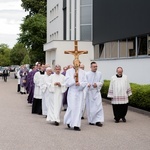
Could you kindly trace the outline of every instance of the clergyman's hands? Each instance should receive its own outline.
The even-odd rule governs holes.
[[[88,84],[89,89],[91,85],[92,84]]]
[[[78,82],[75,83],[76,86],[80,86],[80,83]]]
[[[57,85],[60,87],[61,87],[61,83],[59,81]]]
[[[60,88],[61,86],[60,82],[55,82],[54,85],[57,86],[57,84]]]
[[[97,86],[96,82],[95,84],[94,82],[93,87],[96,88]]]

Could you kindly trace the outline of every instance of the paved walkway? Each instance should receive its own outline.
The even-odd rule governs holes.
[[[150,117],[145,115],[130,111],[128,111],[126,123],[121,122],[117,124],[113,121],[112,109],[110,104],[103,102],[105,117],[105,122],[103,127],[91,126],[87,124],[87,118],[82,121],[81,133],[76,131],[67,129],[67,127],[61,123],[60,126],[54,126],[46,122],[44,116],[35,115],[31,114],[31,105],[27,103],[27,95],[22,95],[17,93],[17,80],[13,78],[13,73],[6,83],[0,79],[0,150],[150,150]],[[63,121],[64,111],[61,113],[62,123]]]

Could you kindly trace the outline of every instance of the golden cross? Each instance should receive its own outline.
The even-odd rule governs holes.
[[[74,43],[74,51],[67,51],[63,52],[66,54],[70,54],[74,55],[73,65],[74,65],[76,76],[76,82],[78,82],[78,69],[80,65],[79,55],[83,54],[87,54],[88,52],[89,51],[85,51],[81,50],[83,51],[78,51],[78,41],[75,40]]]

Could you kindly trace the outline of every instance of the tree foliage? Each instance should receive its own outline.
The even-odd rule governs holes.
[[[12,64],[15,65],[20,65],[22,61],[27,54],[28,53],[27,48],[24,47],[26,46],[22,45],[24,44],[18,43],[12,48],[10,55],[10,59]]]
[[[7,44],[0,44],[0,66],[9,66],[11,62],[10,61],[10,50]]]
[[[22,4],[20,5],[26,10],[24,11],[28,11],[29,12],[29,16],[31,16],[35,14],[39,14],[38,13],[45,15],[43,16],[46,16],[46,11],[47,7],[46,9],[47,0],[22,0]]]
[[[22,7],[26,10],[24,11],[29,11],[29,15],[24,18],[24,21],[20,28],[21,32],[19,35],[18,41],[21,43],[23,43],[29,49],[29,54],[31,62],[31,63],[35,63],[37,61],[44,62],[45,60],[45,54],[43,50],[43,44],[47,43],[46,42],[46,0],[22,0]]]
[[[29,55],[28,52],[24,58],[21,63],[22,65],[25,64],[31,64]]]

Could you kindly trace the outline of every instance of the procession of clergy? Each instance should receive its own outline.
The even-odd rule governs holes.
[[[32,68],[32,70],[29,70],[25,67],[23,65],[18,73],[18,88],[21,88],[17,91],[23,94],[28,94],[27,101],[32,104],[32,113],[35,114],[44,115],[47,121],[54,125],[59,126],[60,122],[60,114],[63,106],[66,111],[64,117],[64,122],[70,129],[74,129],[76,131],[81,131],[81,119],[84,119],[85,106],[86,107],[87,119],[89,125],[94,125],[99,127],[103,127],[104,117],[104,113],[102,104],[102,100],[100,91],[103,85],[103,81],[102,72],[98,71],[98,67],[96,62],[91,62],[90,67],[90,71],[84,71],[84,65],[80,64],[78,71],[78,82],[75,81],[76,74],[74,66],[70,65],[63,68],[63,73],[60,65],[55,65],[54,70],[48,65],[42,65],[37,62]],[[125,116],[126,116],[128,104],[128,96],[132,95],[130,85],[128,81],[127,76],[123,74],[123,69],[119,66],[116,71],[117,73],[116,75],[112,76],[109,88],[108,95],[112,103],[115,122],[118,123],[121,118],[123,122],[127,122]]]

